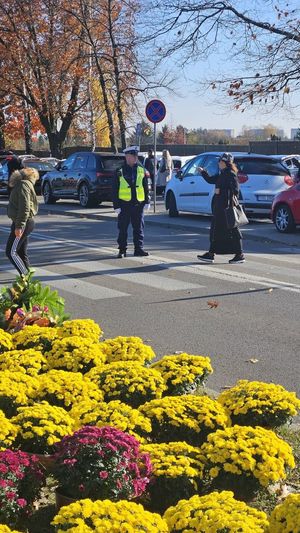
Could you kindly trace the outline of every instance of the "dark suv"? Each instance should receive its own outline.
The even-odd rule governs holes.
[[[61,199],[79,199],[81,207],[91,207],[99,205],[104,200],[112,201],[112,182],[116,169],[122,166],[126,157],[122,154],[116,154],[104,152],[76,152],[71,155],[52,171],[47,173],[43,178],[42,185],[42,192],[45,204],[52,204]]]

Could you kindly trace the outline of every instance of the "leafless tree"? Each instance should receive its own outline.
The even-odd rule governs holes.
[[[278,105],[284,103],[288,94],[296,93],[300,88],[300,7],[295,0],[254,0],[245,3],[240,0],[226,0],[222,1],[212,0],[167,0],[163,3],[157,0],[150,0],[145,6],[153,21],[153,31],[147,38],[155,41],[157,45],[157,54],[164,58],[175,54],[182,63],[204,58],[214,51],[222,49],[227,51],[228,76],[216,76],[210,80],[212,89],[221,87],[234,102],[235,107],[242,110],[255,103]],[[237,72],[237,76],[230,73]]]

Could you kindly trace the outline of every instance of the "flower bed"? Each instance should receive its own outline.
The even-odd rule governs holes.
[[[97,344],[99,340],[103,333],[99,325],[90,319],[75,319],[73,320],[68,320],[64,321],[62,325],[58,329],[58,335],[60,338],[75,337],[87,338]]]
[[[21,331],[9,333],[0,329],[0,410],[0,446],[9,448],[12,453],[22,453],[16,450],[45,454],[57,452],[55,475],[61,490],[78,501],[61,509],[54,520],[57,533],[64,531],[96,531],[121,533],[123,525],[129,531],[181,533],[185,531],[210,531],[210,520],[223,525],[215,531],[235,532],[234,523],[243,532],[267,532],[288,531],[299,533],[298,515],[299,495],[291,495],[270,514],[270,527],[266,516],[243,502],[250,500],[257,489],[263,490],[274,482],[282,483],[295,464],[290,446],[269,429],[283,423],[297,413],[300,403],[294,394],[277,385],[243,381],[222,393],[216,401],[205,395],[203,384],[212,371],[210,358],[187,354],[168,355],[148,366],[155,354],[153,350],[137,337],[119,337],[102,341],[102,329],[90,319],[60,320],[58,327],[44,327],[18,322]],[[0,511],[11,501],[0,491]],[[30,474],[23,471],[30,502]],[[8,523],[9,527],[21,527],[16,523]],[[141,501],[142,506],[127,500]],[[164,518],[152,512],[164,513]]]

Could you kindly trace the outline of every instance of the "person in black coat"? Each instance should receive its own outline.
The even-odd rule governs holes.
[[[154,155],[152,150],[150,149],[148,152],[148,156],[145,160],[144,166],[148,171],[150,175],[152,187],[152,190],[154,190],[154,186],[155,168]]]
[[[220,157],[219,164],[220,173],[214,176],[209,176],[205,169],[199,166],[199,171],[207,182],[215,185],[215,192],[212,202],[212,219],[210,231],[210,246],[209,251],[202,255],[196,257],[201,261],[209,263],[214,263],[215,254],[234,254],[234,257],[228,262],[232,264],[243,263],[245,260],[242,247],[242,236],[238,227],[228,230],[226,220],[225,211],[234,197],[238,198],[239,192],[239,184],[237,176],[237,169],[234,163],[233,156],[229,153],[225,153]]]

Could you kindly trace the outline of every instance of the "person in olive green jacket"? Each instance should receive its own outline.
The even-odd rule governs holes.
[[[39,175],[36,169],[32,168],[24,168],[26,169],[17,170],[12,174],[9,180],[9,184],[11,190],[7,212],[8,217],[12,219],[11,231],[7,241],[6,250],[6,254],[8,258],[21,275],[26,275],[30,267],[29,261],[27,253],[28,239],[29,234],[34,230],[34,217],[38,211],[38,204],[34,186],[35,182],[39,179]]]

